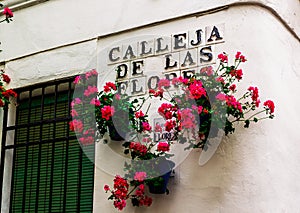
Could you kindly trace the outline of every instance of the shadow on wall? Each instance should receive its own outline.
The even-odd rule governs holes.
[[[220,146],[214,156],[203,166],[199,166],[198,162],[200,154],[200,150],[193,150],[184,162],[176,168],[174,176],[170,181],[168,185],[170,191],[170,195],[154,195],[151,208],[135,208],[134,212],[137,213],[147,212],[170,213],[193,213],[202,209],[203,212],[220,212],[224,203],[227,199],[226,197],[236,185],[236,177],[240,177],[239,173],[242,173],[243,161],[242,157],[243,147],[238,145],[239,141],[236,140],[240,136],[231,135],[228,137],[224,137]]]

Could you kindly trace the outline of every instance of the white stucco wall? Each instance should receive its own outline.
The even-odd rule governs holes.
[[[120,0],[103,1],[91,0],[72,0],[72,2],[65,0],[63,1],[49,1],[26,9],[20,10],[15,13],[16,17],[13,24],[5,25],[1,24],[0,39],[2,42],[2,49],[6,49],[0,56],[0,61],[41,51],[60,46],[93,38],[98,36],[109,35],[109,34],[157,22],[187,15],[220,7],[226,5],[233,5],[229,7],[247,7],[248,4],[256,4],[260,7],[268,7],[282,17],[287,24],[299,35],[300,32],[299,19],[300,10],[299,1],[295,0],[287,0],[283,2],[275,0],[256,0],[252,1],[246,0],[212,0],[208,1],[198,0],[177,0],[171,2],[167,0],[147,0],[143,1],[133,0],[124,1]],[[11,1],[7,0],[2,3],[8,3]]]
[[[72,0],[72,5],[65,1],[53,1],[16,12],[14,23],[7,25],[1,25],[0,40],[4,51],[0,56],[1,61],[8,60],[4,67],[13,80],[10,86],[17,87],[77,74],[95,67],[97,63],[92,56],[102,48],[115,42],[129,37],[152,34],[157,35],[166,35],[225,22],[226,42],[215,46],[215,52],[227,51],[231,56],[240,49],[247,57],[248,61],[244,66],[244,79],[240,89],[246,89],[249,84],[259,86],[262,100],[271,98],[276,103],[275,119],[263,121],[248,129],[238,128],[235,134],[225,138],[214,157],[203,167],[198,166],[199,152],[195,150],[189,156],[176,170],[176,175],[170,184],[170,195],[155,196],[153,206],[149,208],[133,208],[129,205],[124,212],[223,212],[299,212],[300,190],[299,173],[300,164],[299,133],[300,119],[297,114],[300,101],[298,93],[300,76],[299,65],[300,49],[299,42],[275,16],[267,10],[258,6],[236,6],[210,14],[176,19],[153,26],[148,26],[109,36],[110,33],[182,15],[200,11],[229,3],[229,1],[173,1],[122,1],[112,0],[104,6],[100,2],[95,5],[95,1]],[[299,35],[299,1],[291,0],[282,3],[275,1],[255,1],[264,3],[277,11],[290,27]],[[113,177],[96,168],[94,212],[116,212],[103,190],[103,184],[111,184]],[[36,52],[40,53],[14,60],[10,59]],[[88,41],[72,45],[67,45],[84,40]]]

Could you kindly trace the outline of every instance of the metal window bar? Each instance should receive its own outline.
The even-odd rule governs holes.
[[[63,200],[64,204],[66,204],[67,198],[67,172],[66,173],[65,171],[64,180],[64,191]],[[68,170],[68,160],[69,152],[68,154],[69,148],[69,138],[67,138],[66,141],[66,156],[65,167],[66,171]],[[70,81],[68,84],[68,100],[71,100],[71,89],[72,85]],[[69,116],[71,113],[71,108],[70,104],[68,104],[67,108],[67,112]],[[63,205],[63,212],[67,211],[66,210],[66,205]],[[70,129],[68,127],[67,129],[67,135],[71,134],[69,133]]]
[[[30,128],[28,125],[27,129],[27,133],[26,148],[25,163],[25,167],[24,172],[25,170],[24,178],[23,191],[24,189],[23,193],[22,208],[22,212],[25,212],[26,194],[27,194],[26,191],[27,183],[26,185],[27,180],[27,176],[28,158],[28,145],[30,138]],[[28,121],[30,124],[31,106],[32,94],[32,90],[30,90],[29,93],[29,106],[28,117]],[[17,134],[15,134],[15,139],[17,138]],[[12,193],[13,191],[11,190],[11,195],[15,194],[13,193]],[[15,168],[15,162],[13,162],[14,166]],[[15,156],[15,152],[14,150],[14,154]],[[17,118],[16,118],[17,120],[19,119]]]
[[[6,139],[7,124],[8,116],[8,109],[6,105],[4,108],[3,125],[2,135],[1,152],[1,157],[0,174],[0,190],[1,188],[0,195],[0,211],[2,207],[2,196],[3,184],[4,166],[5,160],[6,154],[5,156],[6,150],[5,151]]]
[[[15,162],[14,164],[16,157],[15,153],[13,150],[13,160],[12,170],[13,172],[14,170],[15,166]],[[10,206],[12,206],[12,198],[13,184],[11,184],[11,188],[10,201]],[[16,119],[19,115],[19,111],[17,107],[16,112]],[[14,137],[14,139],[13,146],[17,145],[16,144],[16,141],[17,137]],[[15,125],[18,125],[18,119],[15,120]],[[17,96],[17,103],[19,102],[19,98],[21,97]],[[14,179],[14,174],[12,171],[12,180]],[[7,135],[3,135],[4,138]],[[7,149],[7,145],[5,148]],[[15,148],[14,147],[12,147],[13,149]],[[6,112],[7,114],[9,113],[7,112]],[[2,194],[1,191],[0,193]],[[1,187],[0,189],[2,189]]]
[[[50,196],[49,208],[49,212],[51,212],[52,206],[52,200],[53,184],[53,180],[54,164],[54,160],[55,158],[53,157],[55,153],[55,144],[57,143],[52,142],[52,157],[51,164],[50,187],[50,193],[49,198]],[[54,110],[54,114],[53,116],[55,120],[56,118],[57,101],[58,86],[56,83],[55,87],[55,91],[54,95],[55,99]],[[53,126],[53,138],[55,138],[55,130],[56,124],[54,121]]]

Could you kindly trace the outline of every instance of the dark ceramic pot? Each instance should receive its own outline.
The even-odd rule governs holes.
[[[155,178],[149,180],[147,184],[149,188],[149,192],[153,194],[163,194],[167,192],[168,191],[167,187],[172,170],[175,166],[175,163],[172,161],[168,160],[164,160],[158,164],[156,169],[161,173],[165,173],[165,174]]]
[[[123,110],[117,110],[112,118],[113,124],[112,124],[108,126],[110,138],[115,141],[121,141],[125,140],[126,134],[128,133],[129,129],[129,123],[128,112],[127,112]]]

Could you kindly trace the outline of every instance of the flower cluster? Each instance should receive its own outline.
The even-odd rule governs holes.
[[[123,140],[126,134],[129,130],[133,130],[139,133],[151,132],[152,128],[147,118],[149,116],[140,110],[141,106],[139,100],[135,99],[130,101],[128,96],[125,94],[119,94],[117,83],[110,82],[106,82],[103,88],[99,93],[96,84],[97,70],[93,70],[81,75],[75,76],[74,83],[76,86],[76,95],[75,93],[71,105],[71,114],[73,119],[70,123],[70,130],[76,132],[77,136],[80,135],[79,141],[84,145],[88,145],[93,142],[92,138],[96,132],[98,136],[103,137],[106,133],[110,136],[112,140]],[[97,125],[97,129],[90,130],[94,125],[92,122],[94,117]],[[142,102],[146,100],[141,99]]]
[[[114,200],[114,205],[117,209],[122,210],[125,206],[126,208],[126,200],[128,197],[128,193],[129,185],[126,179],[123,178],[117,175],[114,180],[114,186],[112,191],[108,185],[104,185],[104,189],[107,193],[109,190],[112,194],[109,198],[109,199]]]
[[[136,141],[125,141],[123,144],[125,154],[130,154],[133,164],[125,164],[125,171],[127,171],[123,180],[132,179],[129,184],[131,189],[125,198],[120,199],[116,194],[116,188],[110,191],[108,186],[104,186],[106,192],[109,191],[111,192],[111,196],[107,199],[114,199],[113,206],[121,211],[125,206],[115,205],[118,204],[126,204],[126,200],[131,199],[132,206],[150,206],[152,203],[152,199],[150,196],[146,195],[145,186],[150,184],[154,184],[162,180],[159,178],[152,178],[159,176],[159,172],[156,167],[157,161],[151,161],[151,159],[158,159],[161,157],[164,159],[171,157],[173,155],[168,153],[170,151],[170,147],[171,143],[167,141],[154,142],[153,138],[149,137],[151,132],[153,131],[151,127],[147,130],[145,130],[136,135],[132,139]],[[136,112],[135,111],[134,115],[137,120],[141,118],[145,119],[145,114],[140,110]],[[117,175],[116,177],[121,177]],[[149,172],[149,176],[147,175]]]
[[[151,139],[153,138],[147,138],[145,135],[144,138],[143,143],[142,141],[124,142],[123,145],[125,148],[124,153],[126,154],[130,154],[132,160],[137,160],[135,159],[142,160],[147,160],[155,158],[164,157],[168,158],[174,155],[168,153],[170,150],[171,142],[169,141],[163,141],[155,142]]]
[[[5,17],[5,19],[1,20],[0,23],[6,21],[8,24],[11,20],[12,22],[13,12],[7,7],[5,7],[2,13]],[[0,7],[4,7],[3,6],[0,2]]]
[[[142,144],[139,142],[130,142],[129,147],[129,148],[132,154],[133,153],[134,153],[135,151],[136,155],[141,156],[143,156],[147,154],[148,148],[147,146]]]
[[[107,199],[114,199],[113,206],[121,211],[125,205],[120,206],[119,204],[126,204],[126,200],[131,199],[132,206],[150,206],[152,203],[152,199],[150,196],[146,195],[145,186],[150,184],[154,184],[162,180],[159,178],[152,178],[159,176],[159,172],[156,167],[157,161],[151,161],[151,159],[158,159],[162,157],[164,159],[171,157],[173,155],[168,153],[170,151],[170,147],[171,143],[167,141],[154,142],[149,133],[154,130],[150,129],[148,130],[142,131],[142,134],[136,134],[132,139],[136,141],[125,141],[123,144],[125,154],[130,154],[133,164],[125,164],[125,168],[124,168],[127,172],[122,180],[132,179],[129,184],[131,189],[125,198],[120,199],[120,197],[116,196],[116,189],[120,187],[113,188],[115,190],[109,190],[108,185],[104,186],[106,192],[111,191],[111,196]],[[136,119],[143,118],[145,114],[140,110],[134,113]],[[116,177],[121,177],[117,175]],[[149,172],[149,176],[147,175]]]
[[[5,106],[5,105],[10,103],[9,98],[12,97],[17,97],[17,95],[14,90],[10,89],[6,89],[5,86],[10,83],[11,80],[9,76],[5,74],[3,70],[0,70],[0,108]],[[11,20],[12,21],[13,14],[11,10],[7,7],[5,7],[2,13],[5,17],[5,19],[1,20],[0,19],[0,23],[5,22],[5,20],[8,24]],[[0,7],[2,8],[3,6],[0,2]],[[1,41],[0,43],[1,45]],[[1,53],[1,49],[0,51]]]
[[[103,108],[101,108],[102,119],[104,119],[108,121],[110,120],[113,115],[114,115],[115,111],[113,106],[103,106]]]
[[[119,210],[123,210],[123,208],[125,208],[127,203],[127,199],[131,199],[133,206],[150,206],[152,203],[152,198],[146,195],[145,194],[145,181],[147,174],[144,172],[136,172],[134,176],[134,180],[130,182],[130,185],[126,179],[116,175],[114,179],[113,189],[112,189],[107,185],[104,186],[105,193],[110,192],[111,194],[109,198],[107,199],[112,200],[113,200],[113,206]],[[129,186],[132,186],[133,188],[130,192],[129,190]]]
[[[95,112],[93,111],[93,106],[99,106],[100,104],[99,100],[96,97],[98,91],[96,85],[96,79],[98,74],[96,70],[92,70],[82,75],[76,76],[73,83],[76,85],[76,89],[78,94],[74,94],[74,97],[71,103],[71,109],[72,121],[70,121],[69,126],[70,130],[75,132],[77,135],[80,143],[85,146],[94,144],[95,138],[96,130],[94,126],[91,113]]]
[[[162,152],[166,152],[170,151],[170,144],[166,142],[159,142],[157,146],[157,151]]]
[[[164,130],[168,132],[172,132],[180,138],[180,134],[182,135],[185,131],[189,131],[193,137],[188,141],[192,142],[190,146],[204,148],[211,128],[218,130],[224,129],[226,135],[235,131],[234,122],[244,122],[244,127],[248,128],[251,122],[257,122],[260,120],[268,118],[272,119],[274,116],[274,103],[270,100],[264,101],[264,109],[259,111],[260,100],[258,88],[254,86],[250,86],[246,92],[240,97],[236,97],[237,91],[236,83],[243,79],[243,70],[238,68],[240,64],[247,61],[245,56],[240,53],[242,52],[237,52],[235,56],[234,65],[228,65],[228,55],[224,53],[217,55],[220,62],[219,67],[214,71],[211,66],[203,68],[195,75],[187,79],[180,77],[171,79],[172,81],[165,79],[160,80],[157,90],[153,90],[149,91],[150,97],[157,97],[158,92],[160,97],[167,101],[161,104],[157,112],[165,119]],[[172,85],[173,89],[182,90],[173,93],[169,99],[166,97],[172,93]],[[163,131],[159,127],[155,127],[155,130]],[[259,115],[265,113],[264,117]],[[214,123],[211,122],[214,118]]]
[[[95,104],[95,116],[99,135],[102,136],[107,133],[110,135],[111,139],[115,140],[119,140],[123,138],[128,129],[128,111],[130,107],[130,104],[127,97],[122,95],[122,101],[121,99],[121,95],[119,94],[118,87],[117,83],[110,82],[106,82],[104,86],[103,85],[103,90],[98,93],[96,98],[97,104]],[[114,126],[115,123],[119,123],[117,127]],[[117,131],[121,129],[123,133]]]
[[[0,20],[0,23],[5,22],[9,23],[10,22],[12,21],[13,13],[8,7],[5,7],[2,13],[5,17],[3,20]],[[4,7],[3,6],[0,2],[0,8]],[[1,49],[0,52],[2,51]],[[1,45],[1,41],[0,43]]]
[[[6,89],[5,86],[10,83],[11,80],[9,76],[5,74],[3,70],[0,70],[0,107],[4,107],[5,105],[10,103],[9,98],[12,97],[17,97],[17,93],[14,90],[10,89]]]
[[[268,114],[269,112],[272,116],[272,113],[274,113],[275,106],[273,102],[274,101],[268,100],[264,102],[264,103],[265,108]]]

